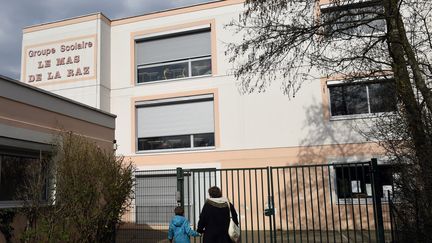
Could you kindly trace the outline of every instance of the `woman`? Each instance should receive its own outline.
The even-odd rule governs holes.
[[[206,200],[199,217],[197,232],[203,234],[203,243],[230,243],[231,240],[228,234],[228,229],[230,221],[228,205],[228,200],[222,197],[221,190],[215,186],[208,189],[208,191],[210,198]],[[230,208],[232,216],[234,223],[238,225],[237,213],[236,212],[233,205],[230,202]]]

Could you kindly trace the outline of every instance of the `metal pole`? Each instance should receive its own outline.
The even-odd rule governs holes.
[[[375,211],[375,219],[377,235],[377,242],[380,243],[384,243],[385,241],[384,231],[383,220],[382,209],[381,196],[378,192],[380,191],[381,184],[379,179],[377,159],[376,158],[372,158],[371,163],[372,167],[371,171],[372,173],[373,187],[373,199],[376,210]]]
[[[268,196],[268,205],[267,212],[264,214],[269,217],[270,229],[270,242],[272,243],[276,243],[276,240],[273,233],[275,229],[275,225],[273,225],[273,218],[272,218],[274,213],[273,202],[273,191],[272,189],[273,185],[271,176],[272,172],[271,171],[271,167],[267,167],[267,176]]]
[[[394,229],[394,225],[393,210],[393,202],[391,200],[391,196],[389,191],[387,199],[388,200],[389,208],[390,223],[390,227],[391,231],[392,242],[395,242],[396,240]]]
[[[272,171],[273,171],[272,167],[267,167],[268,179],[269,199],[269,205],[270,217],[271,235],[272,243],[276,243],[277,242],[276,237],[276,222],[275,218],[274,199],[273,175]]]
[[[184,176],[183,169],[180,167],[179,166],[176,170],[177,178],[177,192],[176,199],[179,206],[184,207]]]

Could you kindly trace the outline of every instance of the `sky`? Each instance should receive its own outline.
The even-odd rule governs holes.
[[[108,18],[113,19],[138,15],[158,11],[179,7],[192,5],[213,0],[0,0],[0,74],[15,79],[20,79],[21,57],[22,29],[28,26],[55,21],[98,12],[104,13]]]

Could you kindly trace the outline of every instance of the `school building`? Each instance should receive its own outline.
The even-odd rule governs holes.
[[[388,111],[388,107],[381,104],[378,90],[389,88],[385,81],[377,80],[358,87],[361,83],[344,84],[342,80],[324,77],[306,81],[296,96],[289,98],[282,93],[280,86],[284,79],[274,80],[266,92],[258,94],[241,94],[233,72],[233,64],[228,62],[227,43],[242,41],[240,36],[234,34],[232,29],[226,27],[243,9],[243,0],[225,0],[212,2],[125,18],[111,20],[102,13],[98,13],[26,27],[23,31],[21,81],[25,83],[57,94],[116,115],[115,134],[117,153],[131,159],[139,171],[203,168],[214,168],[218,170],[240,168],[278,167],[309,164],[323,164],[365,162],[375,157],[383,171],[388,170],[382,150],[376,142],[369,141],[357,132],[358,120],[366,120],[376,113]],[[341,199],[353,201],[362,197],[371,197],[370,180],[366,172],[358,170],[354,167],[334,168],[330,175],[335,184],[344,173],[355,170],[356,180],[344,179],[339,188],[334,186],[330,188],[337,201]],[[162,206],[163,190],[155,189],[163,182],[157,177],[141,177],[137,172],[137,196],[132,207],[153,209]],[[249,205],[239,202],[241,214],[247,214]],[[129,219],[134,222],[145,221],[138,214]],[[142,199],[149,190],[153,191],[153,199]],[[390,184],[391,176],[383,178],[384,184]],[[349,192],[341,192],[342,184]],[[165,206],[170,213],[172,205]],[[363,98],[358,99],[358,91]]]

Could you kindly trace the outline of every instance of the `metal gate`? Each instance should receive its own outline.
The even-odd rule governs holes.
[[[220,169],[211,168],[201,169],[178,169],[170,172],[169,187],[177,189],[175,193],[171,190],[169,202],[161,198],[160,202],[150,200],[155,205],[150,205],[152,213],[152,218],[145,215],[137,215],[144,210],[136,210],[135,217],[141,220],[135,220],[135,229],[140,229],[139,222],[149,221],[141,231],[136,231],[134,236],[125,233],[119,234],[117,238],[118,242],[146,242],[163,242],[166,237],[169,219],[173,214],[174,207],[178,205],[184,206],[187,217],[191,223],[191,227],[196,229],[200,211],[208,196],[207,191],[211,186],[217,186],[221,188],[224,197],[228,198],[237,210],[242,234],[242,242],[391,242],[391,225],[387,215],[388,209],[387,203],[381,203],[381,199],[386,197],[378,180],[380,178],[376,159],[368,162],[354,163],[318,164],[300,164],[291,166],[275,167]],[[151,173],[151,177],[157,176],[157,171],[140,172],[141,176]],[[163,219],[158,222],[149,222],[150,218]],[[199,238],[192,238],[190,242],[201,242]],[[160,182],[162,177],[157,177],[159,187],[164,184]],[[167,210],[154,210],[163,205]],[[162,186],[158,193],[165,191]],[[145,199],[135,199],[142,203]],[[141,196],[143,192],[138,192],[137,196]],[[168,178],[165,170],[163,176]],[[149,231],[145,237],[144,230]],[[150,228],[154,230],[152,237]],[[136,205],[137,209],[143,205]],[[157,212],[163,212],[156,216]]]

